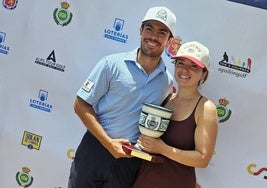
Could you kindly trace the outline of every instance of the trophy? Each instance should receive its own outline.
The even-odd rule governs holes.
[[[157,138],[159,137],[166,131],[170,121],[170,117],[172,116],[173,111],[170,109],[160,106],[153,104],[147,103],[143,103],[142,109],[139,120],[139,129],[142,134],[152,137]],[[136,145],[123,145],[123,148],[126,153],[139,158],[153,162],[158,163],[162,163],[164,159],[162,156],[155,154],[151,154],[144,151],[140,148],[138,144],[134,144]]]

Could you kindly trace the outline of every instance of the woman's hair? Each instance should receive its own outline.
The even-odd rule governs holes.
[[[209,72],[208,72],[207,68],[203,68],[202,72],[205,73],[206,71],[206,74],[204,79],[199,81],[198,86],[200,86],[200,84],[205,84],[203,83],[207,80]]]

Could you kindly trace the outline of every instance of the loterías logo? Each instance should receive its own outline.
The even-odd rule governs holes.
[[[113,29],[108,29],[107,27],[104,31],[104,37],[108,39],[109,39],[123,43],[127,43],[128,37],[128,35],[122,32],[124,27],[125,21],[125,20],[119,18],[115,18],[113,25]]]
[[[33,98],[30,99],[30,103],[29,106],[43,111],[50,112],[51,112],[53,107],[51,103],[50,105],[47,101],[48,96],[48,92],[44,90],[40,89],[39,91],[38,98],[39,99]]]

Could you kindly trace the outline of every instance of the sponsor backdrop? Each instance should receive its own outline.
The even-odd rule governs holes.
[[[1,0],[0,11],[0,160],[1,171],[0,182],[2,188],[28,187],[33,188],[66,188],[68,179],[70,165],[74,157],[76,149],[85,131],[84,126],[74,113],[73,104],[76,93],[87,77],[92,68],[101,57],[108,54],[133,49],[139,45],[139,27],[146,10],[152,6],[168,6],[177,16],[177,37],[181,38],[182,42],[194,40],[200,41],[210,48],[212,67],[208,82],[201,88],[202,92],[216,103],[218,111],[219,125],[218,139],[213,158],[206,169],[197,169],[197,176],[199,184],[205,188],[262,188],[267,186],[266,131],[267,81],[266,74],[267,64],[266,48],[267,38],[266,34],[267,6],[266,1],[252,1],[203,0],[199,1],[189,0],[153,0],[133,1],[127,0],[105,1],[63,1],[55,0],[43,1]],[[173,73],[173,65],[169,57],[179,44],[174,41],[166,50],[163,55],[169,69]]]

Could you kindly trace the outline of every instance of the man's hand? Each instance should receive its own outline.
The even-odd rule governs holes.
[[[114,156],[114,158],[118,159],[119,158],[131,158],[132,156],[125,153],[122,147],[123,144],[128,145],[132,144],[128,141],[130,140],[124,139],[113,139],[109,142],[109,146],[105,148]]]

